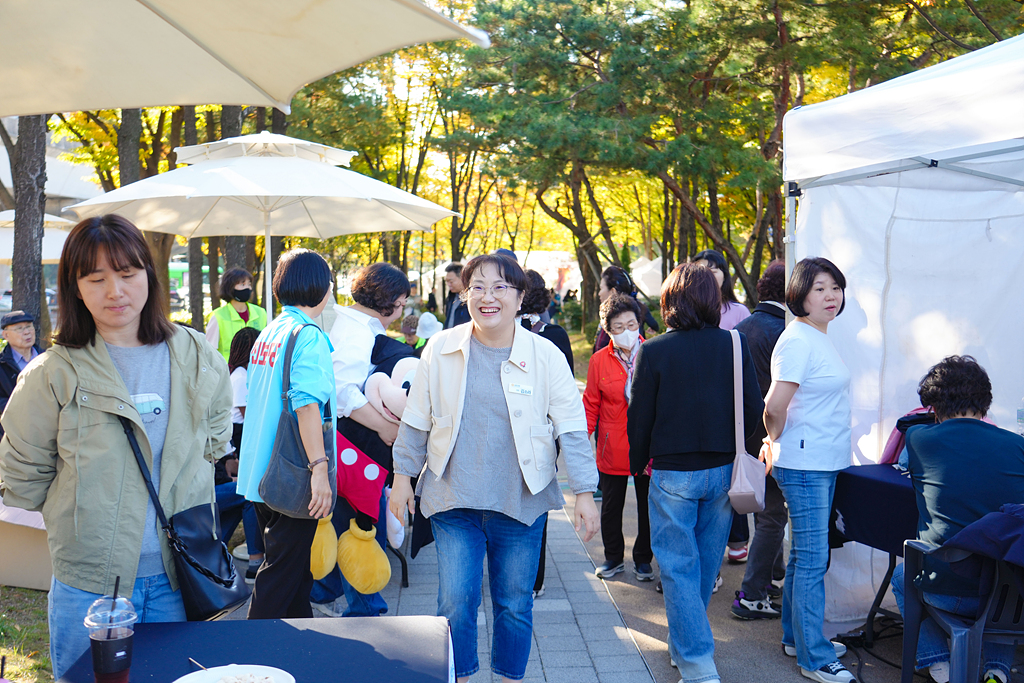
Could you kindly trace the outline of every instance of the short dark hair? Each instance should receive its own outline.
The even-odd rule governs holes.
[[[460,263],[450,263],[445,269],[445,273],[453,273],[457,276],[461,276],[461,274],[464,266]]]
[[[396,267],[388,263],[378,262],[360,269],[352,280],[350,286],[352,298],[359,304],[374,311],[386,317],[392,315],[395,311],[395,303],[402,295],[409,297],[411,290],[411,285],[406,274]]]
[[[676,267],[670,274],[663,286],[661,297],[662,316],[666,324],[676,330],[687,330],[718,326],[721,319],[721,293],[714,276],[708,268],[692,263],[684,263]]]
[[[601,279],[605,282],[606,288],[613,291],[617,291],[625,295],[633,295],[636,291],[635,285],[629,275],[623,268],[616,266],[609,266],[602,272]]]
[[[991,382],[986,372],[973,357],[968,355],[962,356],[953,355],[946,358],[931,368],[919,384],[918,391],[922,406],[931,408],[940,420],[971,412],[977,413],[984,417],[987,413],[993,400]]]
[[[610,334],[609,329],[612,319],[626,312],[631,312],[635,314],[638,323],[642,321],[642,317],[640,305],[634,297],[620,293],[615,291],[600,305],[600,323],[605,332]]]
[[[468,262],[461,272],[461,278],[464,288],[462,295],[464,299],[468,298],[470,282],[474,274],[484,266],[489,264],[494,266],[503,280],[512,287],[521,292],[525,292],[528,284],[525,273],[517,261],[506,256],[498,254],[476,256]]]
[[[798,262],[791,276],[786,293],[786,303],[791,312],[798,317],[804,317],[808,314],[803,304],[811,290],[815,279],[821,273],[828,273],[839,286],[843,292],[843,300],[837,315],[841,314],[845,308],[846,299],[845,295],[846,281],[845,277],[835,264],[827,259],[820,257],[809,257]]]
[[[227,270],[221,275],[218,286],[218,292],[219,298],[226,302],[234,301],[232,293],[236,285],[247,280],[253,281],[251,273],[244,269],[235,267]]]
[[[520,307],[520,314],[539,314],[545,312],[551,300],[551,293],[547,288],[546,284],[542,276],[536,270],[528,269],[525,273],[527,284],[527,288]]]
[[[781,260],[773,260],[765,269],[761,277],[756,284],[756,289],[760,301],[772,301],[784,304],[785,298],[785,262]]]
[[[690,261],[694,263],[701,260],[707,261],[715,265],[715,267],[723,273],[723,282],[721,286],[721,296],[723,305],[727,302],[738,302],[733,289],[733,281],[725,257],[719,252],[715,250],[705,250],[696,254]]]
[[[259,334],[259,330],[251,327],[243,327],[234,336],[231,341],[228,360],[229,374],[234,372],[235,369],[240,367],[247,368],[249,363],[249,357],[252,349]]]
[[[80,297],[77,280],[93,272],[101,255],[105,255],[110,267],[116,271],[123,271],[133,267],[145,271],[148,285],[148,297],[141,314],[137,340],[146,345],[163,343],[175,334],[177,329],[166,317],[163,294],[157,276],[151,252],[140,230],[128,220],[116,213],[81,220],[71,231],[65,241],[58,267],[58,329],[54,337],[55,344],[79,349],[95,341],[96,330],[95,321]]]
[[[273,292],[275,297],[282,305],[301,306],[312,308],[318,306],[331,287],[332,283],[330,267],[321,255],[308,249],[299,248],[291,250],[281,255],[273,279]]]

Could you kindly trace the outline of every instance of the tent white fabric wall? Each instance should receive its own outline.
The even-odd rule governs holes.
[[[1018,37],[921,71],[835,100],[790,111],[784,122],[785,175],[793,195],[800,191],[799,210],[793,225],[792,198],[787,212],[790,263],[809,256],[824,256],[837,264],[848,280],[846,310],[830,327],[829,334],[852,373],[853,462],[862,464],[876,461],[897,418],[917,406],[916,385],[928,368],[949,354],[972,354],[990,372],[995,396],[991,416],[1003,428],[1015,429],[1015,412],[1024,392],[1024,232],[1024,39]],[[863,617],[886,567],[882,552],[850,546],[834,554],[827,585],[827,618],[834,621]]]

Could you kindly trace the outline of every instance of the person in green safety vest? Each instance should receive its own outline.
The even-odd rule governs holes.
[[[219,295],[226,303],[213,311],[207,323],[206,332],[206,339],[228,360],[232,340],[237,332],[247,326],[261,331],[267,326],[267,315],[264,309],[249,302],[252,296],[252,275],[243,268],[230,268],[222,274],[219,285]]]

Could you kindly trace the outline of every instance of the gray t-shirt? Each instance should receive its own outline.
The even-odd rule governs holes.
[[[151,474],[155,489],[159,492],[162,454],[168,425],[168,409],[170,402],[170,366],[169,349],[166,343],[136,347],[120,347],[107,343],[106,347],[113,363],[125,384],[133,402],[141,417],[152,452]],[[156,511],[153,501],[148,500],[145,527],[137,576],[141,578],[158,575],[164,573]]]
[[[429,470],[420,480],[421,509],[426,516],[457,508],[497,511],[527,525],[533,524],[540,515],[563,505],[564,500],[556,478],[536,495],[531,494],[521,473],[501,377],[501,366],[509,357],[511,348],[494,348],[483,345],[473,337],[471,341],[463,410],[453,452],[443,475],[438,479]],[[566,433],[559,440],[569,470],[570,484],[575,492],[592,491],[596,488],[596,471],[586,434]],[[393,450],[396,473],[417,476],[425,458],[428,433],[402,424]],[[589,462],[593,481],[573,481],[574,472],[590,472],[585,466]]]

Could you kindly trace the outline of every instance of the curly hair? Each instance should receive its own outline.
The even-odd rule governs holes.
[[[351,297],[359,304],[385,316],[391,316],[395,311],[395,302],[402,296],[409,296],[411,291],[411,285],[406,275],[398,268],[388,263],[379,262],[360,269],[351,282]]]
[[[544,312],[550,303],[551,295],[542,276],[535,270],[529,269],[525,271],[527,287],[523,300],[520,307],[520,314],[539,314]]]
[[[782,304],[785,300],[785,263],[781,260],[773,260],[765,269],[761,277],[756,284],[756,288],[758,295],[759,301],[773,301]]]
[[[642,314],[640,305],[634,297],[622,294],[615,291],[600,305],[600,320],[602,329],[610,335],[610,325],[612,320],[622,314],[628,312],[632,312],[636,317],[638,323],[642,321]]]
[[[721,319],[721,292],[710,269],[693,263],[684,263],[676,267],[670,274],[663,286],[661,297],[661,307],[663,319],[668,326],[677,330],[701,329],[707,327],[717,327]]]
[[[954,355],[946,358],[931,368],[919,384],[918,391],[922,406],[932,408],[939,420],[943,420],[972,412],[984,417],[987,413],[993,400],[991,382],[986,372],[971,355],[959,356]]]

